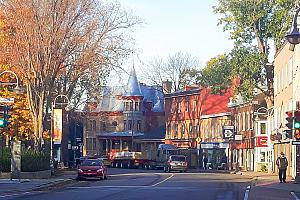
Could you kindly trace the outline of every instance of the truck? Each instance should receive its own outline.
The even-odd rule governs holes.
[[[111,167],[126,168],[134,168],[155,169],[164,169],[166,172],[167,170],[168,161],[170,161],[170,156],[174,155],[178,155],[185,156],[186,158],[187,150],[185,149],[179,149],[173,145],[171,144],[160,144],[157,149],[155,157],[146,158],[146,156],[144,156],[142,152],[132,152],[126,151],[109,153],[111,154],[109,156],[111,164]]]

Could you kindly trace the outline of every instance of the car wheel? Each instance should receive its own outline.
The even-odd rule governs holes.
[[[107,175],[105,175],[104,178],[106,181],[108,179]]]

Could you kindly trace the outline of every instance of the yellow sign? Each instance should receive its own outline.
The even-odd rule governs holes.
[[[200,144],[202,140],[199,136],[198,138],[197,136],[196,141],[199,145]]]
[[[53,112],[53,142],[56,144],[61,144],[62,136],[62,130],[63,126],[62,117],[62,109],[54,109]]]

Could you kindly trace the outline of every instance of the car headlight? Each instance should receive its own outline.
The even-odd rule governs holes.
[[[84,171],[80,169],[79,170],[78,168],[78,172],[81,173]]]
[[[103,169],[101,168],[97,170],[98,173],[103,171]]]

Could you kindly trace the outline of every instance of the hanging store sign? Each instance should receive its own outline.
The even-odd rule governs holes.
[[[53,140],[54,144],[61,144],[62,136],[63,121],[62,116],[62,109],[53,109]]]
[[[256,141],[256,147],[268,147],[268,137],[266,136],[257,136]]]
[[[223,138],[226,139],[233,139],[234,137],[234,126],[223,126]]]

